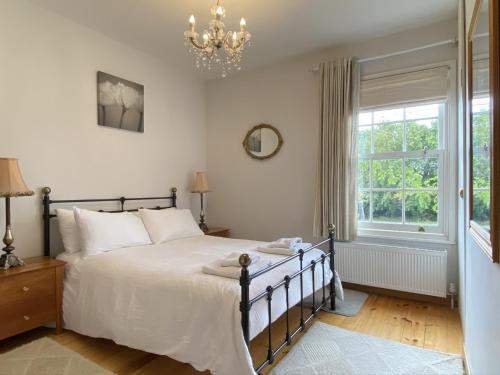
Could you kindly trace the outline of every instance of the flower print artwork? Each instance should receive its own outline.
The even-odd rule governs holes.
[[[97,76],[98,122],[100,126],[110,127],[139,132],[144,132],[144,86],[103,72],[98,72]]]

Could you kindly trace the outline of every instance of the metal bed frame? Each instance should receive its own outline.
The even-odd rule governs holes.
[[[273,363],[276,356],[287,346],[291,345],[293,338],[300,332],[304,331],[308,323],[316,316],[320,309],[329,305],[330,310],[335,310],[335,269],[334,265],[335,245],[335,226],[331,224],[328,226],[329,234],[328,238],[305,249],[300,249],[297,253],[254,273],[250,274],[249,267],[252,261],[248,254],[242,254],[238,260],[242,268],[239,282],[241,289],[241,300],[240,304],[241,322],[244,339],[248,347],[250,343],[250,312],[253,305],[258,301],[265,298],[267,302],[268,322],[267,330],[268,336],[268,347],[266,360],[253,369],[258,373]],[[176,207],[177,199],[177,188],[171,188],[171,195],[163,197],[128,198],[78,199],[51,200],[50,196],[51,190],[48,186],[42,189],[43,195],[43,222],[44,256],[51,256],[50,235],[50,225],[51,219],[57,217],[56,213],[51,213],[51,205],[56,204],[78,203],[119,202],[120,206],[119,210],[99,210],[99,212],[117,213],[137,211],[138,209],[125,209],[125,203],[129,201],[140,201],[163,200],[169,201],[170,205],[149,207],[152,209],[163,209]],[[286,333],[284,338],[275,349],[272,344],[272,310],[273,292],[282,287],[285,289],[286,301]],[[267,286],[265,290],[250,299],[250,287],[253,280],[291,261],[298,261],[300,266],[299,270],[290,275],[285,275],[279,283]],[[295,329],[291,329],[290,318],[290,309],[294,307],[289,305],[289,292],[290,282],[297,277],[300,281],[300,301],[298,305],[300,309],[300,323]],[[312,307],[307,318],[304,303],[304,286],[303,279],[307,271],[311,271],[312,283]],[[304,266],[304,254],[328,243],[328,251]],[[316,282],[315,268],[319,265],[322,269],[322,287],[321,302],[317,303],[315,294]],[[328,290],[325,275],[325,266],[327,259],[331,274],[330,284]]]

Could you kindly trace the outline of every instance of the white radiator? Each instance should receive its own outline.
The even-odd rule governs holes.
[[[447,250],[430,250],[392,246],[384,246],[368,244],[358,244],[336,243],[335,267],[343,281],[382,288],[442,297],[446,297],[447,288]]]

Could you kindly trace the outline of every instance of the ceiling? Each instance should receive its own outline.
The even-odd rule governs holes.
[[[228,30],[238,29],[240,17],[246,17],[248,29],[252,34],[251,45],[244,54],[243,69],[252,69],[316,50],[340,44],[356,42],[413,28],[456,17],[458,0],[234,0],[220,0],[227,13],[225,21]],[[210,19],[209,10],[216,0],[34,0],[30,1],[113,38],[182,68],[196,70],[193,56],[189,54],[183,40],[183,33],[187,26],[188,17],[193,13],[196,17],[198,29],[203,28]],[[209,75],[202,71],[199,75],[208,79]]]

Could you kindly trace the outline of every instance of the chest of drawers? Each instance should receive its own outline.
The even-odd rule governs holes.
[[[64,271],[64,262],[44,257],[25,259],[26,265],[5,271],[0,270],[0,340],[51,322],[56,322],[56,332],[59,333],[62,329],[62,298]]]

